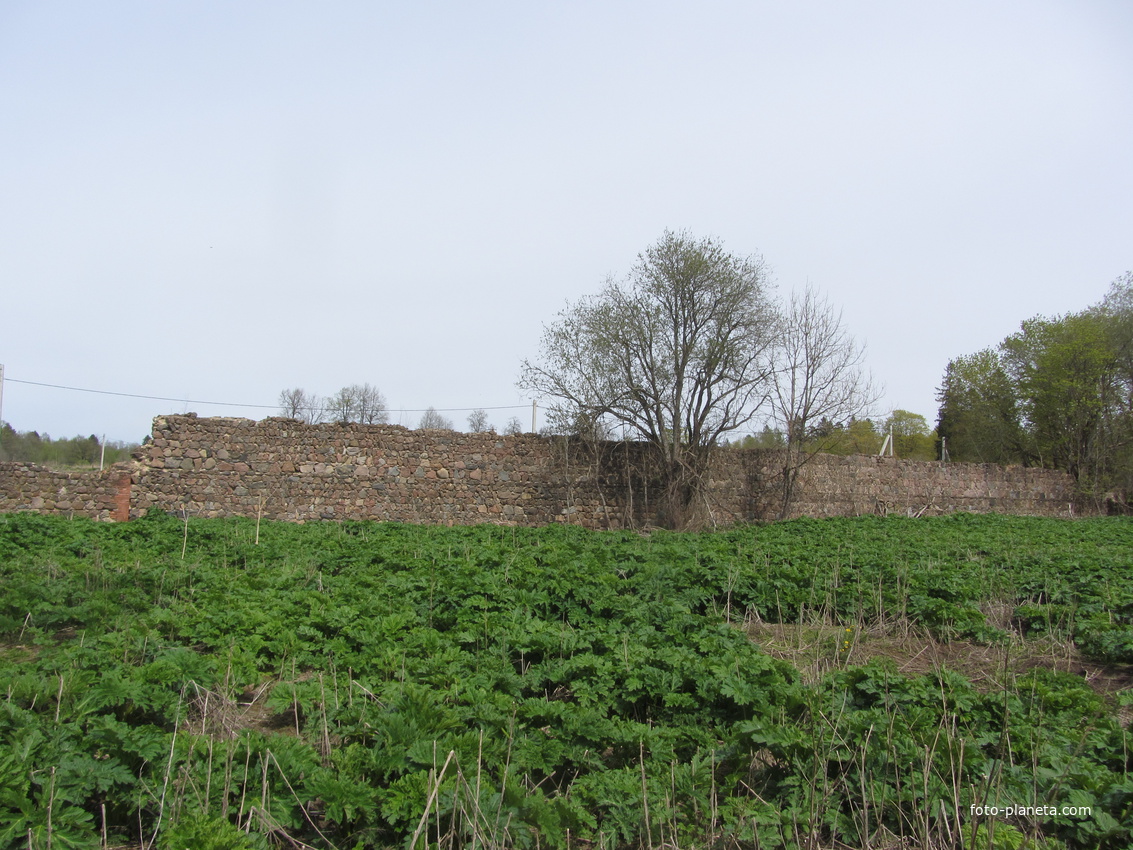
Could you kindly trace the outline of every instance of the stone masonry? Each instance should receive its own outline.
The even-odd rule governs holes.
[[[565,438],[410,430],[394,425],[306,425],[287,419],[200,418],[190,414],[155,418],[151,438],[130,463],[116,465],[102,473],[58,473],[28,464],[0,463],[0,512],[31,511],[122,521],[155,509],[188,516],[241,516],[294,521],[368,519],[442,525],[488,523],[515,525],[576,524],[596,528],[649,525],[653,510],[649,482],[627,475],[622,446],[596,452]],[[873,513],[930,514],[960,511],[1069,516],[1073,511],[1073,482],[1066,474],[1055,471],[972,464],[946,464],[861,456],[841,457],[818,455],[803,469],[792,514],[821,517]],[[722,525],[773,518],[779,457],[776,452],[720,450],[705,489],[710,520]]]
[[[102,472],[57,472],[28,463],[6,463],[0,463],[0,512],[33,511],[38,513],[88,517],[99,520],[122,521],[129,519],[129,503],[132,486],[132,464],[118,464]]]

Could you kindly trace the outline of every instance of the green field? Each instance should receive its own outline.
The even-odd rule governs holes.
[[[590,532],[576,528],[438,528],[372,523],[297,525],[157,516],[119,525],[20,514],[0,519],[0,848],[156,847],[169,848],[317,847],[669,848],[1024,847],[1123,848],[1133,845],[1133,805],[1126,663],[1133,661],[1133,522],[1121,519],[1052,520],[983,516],[803,520],[703,534]],[[1076,813],[973,815],[972,806],[1076,807]]]

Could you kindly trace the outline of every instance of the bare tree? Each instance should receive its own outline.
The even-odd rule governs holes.
[[[301,421],[307,424],[314,424],[322,421],[325,410],[324,402],[316,395],[299,388],[282,390],[279,395],[279,415]]]
[[[671,527],[683,527],[697,523],[697,507],[711,453],[721,436],[750,422],[767,398],[770,365],[766,353],[773,337],[776,316],[767,296],[767,272],[761,257],[740,257],[726,252],[719,242],[710,238],[697,240],[684,233],[667,232],[641,255],[626,281],[608,281],[602,293],[567,307],[544,332],[540,359],[524,362],[519,387],[553,399],[549,416],[567,429],[579,421],[619,423],[648,445],[665,493],[660,522]]]
[[[479,433],[495,429],[488,424],[488,415],[486,411],[482,409],[476,409],[471,412],[467,419],[469,430],[473,433]]]
[[[357,385],[343,387],[326,401],[326,408],[329,416],[335,421],[341,423],[348,423],[356,420],[358,411]]]
[[[300,388],[288,389],[281,390],[278,398],[279,410],[279,415],[286,418],[299,419],[302,411],[306,403],[306,392]]]
[[[774,367],[772,406],[774,414],[786,436],[779,515],[784,518],[789,510],[800,470],[823,446],[821,440],[808,442],[811,426],[823,420],[838,422],[865,416],[879,396],[864,368],[864,348],[843,327],[841,312],[834,309],[827,300],[808,287],[801,296],[793,293],[781,321],[771,361]]]
[[[325,408],[334,421],[341,423],[356,422],[363,424],[383,423],[388,421],[388,407],[384,396],[379,390],[368,383],[345,386],[325,401]]]
[[[388,411],[385,397],[379,390],[367,383],[360,385],[354,385],[350,388],[354,391],[357,402],[357,421],[363,424],[370,424],[385,423],[388,419]]]
[[[418,425],[418,429],[423,430],[453,430],[453,422],[440,414],[434,407],[430,406],[423,415]]]
[[[507,435],[512,436],[524,433],[523,432],[523,426],[519,418],[515,416],[509,417],[509,419],[505,427],[504,432]]]

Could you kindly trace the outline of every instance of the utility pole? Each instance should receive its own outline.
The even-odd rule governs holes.
[[[531,429],[531,433],[537,433],[536,428],[536,418],[537,402],[534,398],[532,401],[532,412]]]
[[[894,450],[893,430],[891,428],[884,440],[878,455],[880,457],[886,456],[893,457],[895,453]]]
[[[3,399],[4,377],[4,365],[0,363],[0,427],[2,427],[3,419],[2,413],[3,409]]]

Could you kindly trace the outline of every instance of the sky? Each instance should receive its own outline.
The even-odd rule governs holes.
[[[1079,311],[1097,302],[1133,261],[1133,7],[1127,0],[732,2],[208,2],[1,0],[0,5],[0,361],[4,366],[2,418],[19,431],[140,441],[154,416],[194,411],[203,416],[269,417],[286,387],[327,395],[350,383],[371,383],[384,393],[394,422],[413,427],[431,405],[462,427],[471,408],[488,408],[492,424],[530,420],[532,402],[514,386],[522,359],[537,357],[543,327],[570,303],[629,273],[638,255],[669,229],[719,239],[733,254],[763,256],[779,300],[809,285],[825,294],[866,349],[869,369],[884,389],[877,414],[901,407],[936,421],[936,390],[949,360],[997,344],[1029,317]]]

